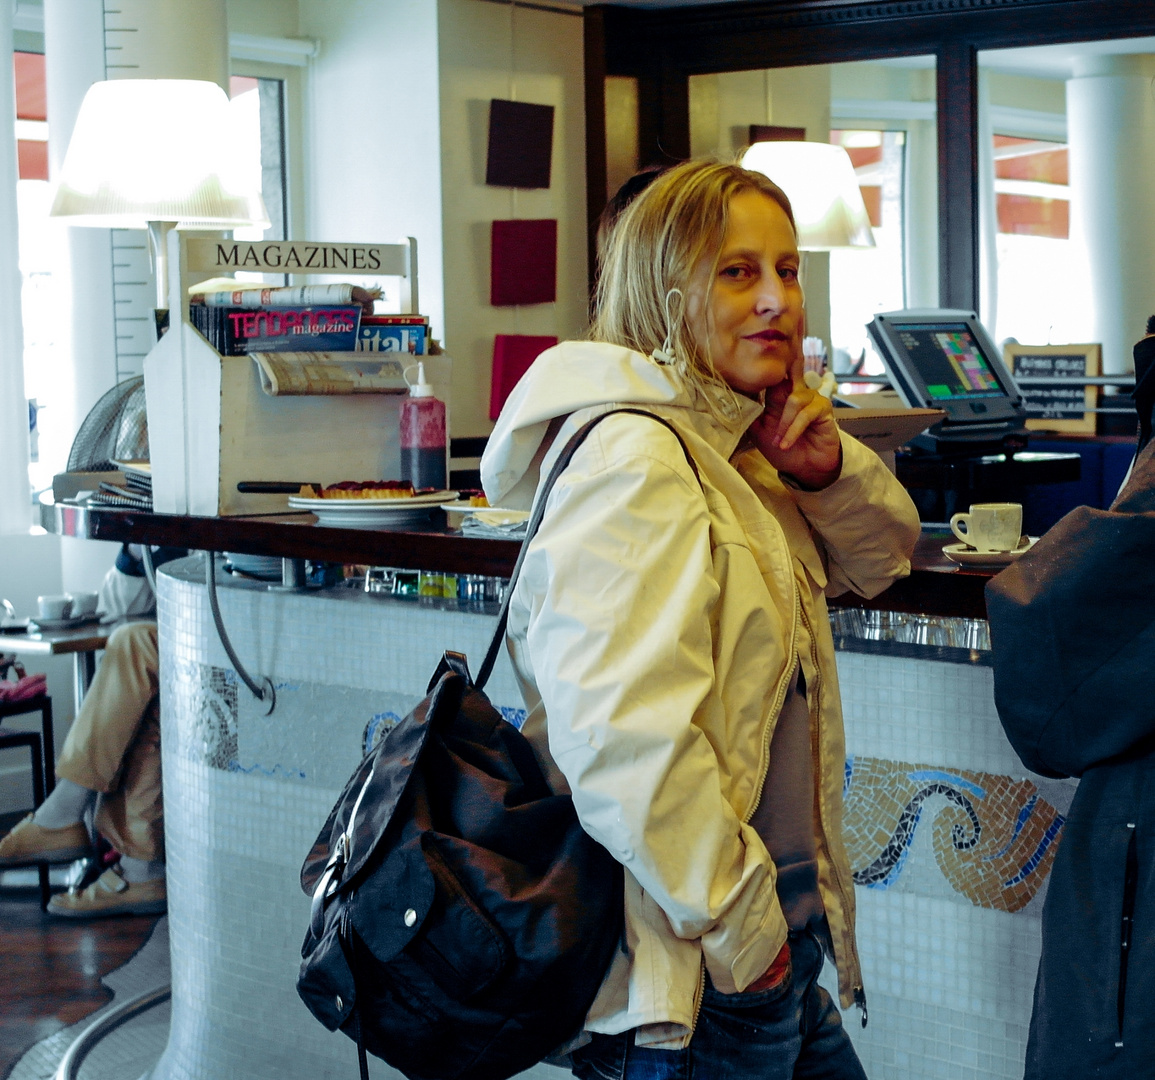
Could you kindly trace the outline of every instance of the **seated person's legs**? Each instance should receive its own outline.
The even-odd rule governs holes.
[[[88,851],[88,837],[81,820],[98,793],[103,796],[95,825],[122,854],[121,866],[106,872],[96,884],[74,895],[54,897],[49,910],[56,914],[81,916],[164,909],[163,856],[163,825],[160,772],[159,725],[157,721],[158,663],[155,622],[137,622],[120,627],[110,636],[103,660],[65,742],[57,765],[58,787],[43,805],[0,841],[0,867],[40,859],[57,862],[69,861]]]
[[[101,664],[66,739],[57,763],[57,775],[92,791],[107,794],[117,790],[126,763],[128,750],[136,738],[149,707],[159,692],[158,674],[157,627],[154,622],[135,622],[119,627],[109,638]]]

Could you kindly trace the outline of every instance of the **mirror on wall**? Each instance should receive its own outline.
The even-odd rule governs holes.
[[[690,80],[690,128],[692,153],[733,157],[751,141],[751,125],[771,126],[773,136],[827,142],[843,147],[849,155],[871,223],[875,247],[808,252],[805,257],[809,331],[825,341],[837,373],[881,374],[882,366],[869,343],[865,327],[877,311],[938,304],[936,76],[934,56],[918,57],[694,76]]]
[[[875,247],[807,251],[804,268],[809,332],[825,342],[837,373],[881,374],[883,366],[869,344],[865,326],[877,311],[938,304],[937,141],[935,112],[936,74],[934,56],[698,75],[689,78],[691,155],[735,159],[756,139],[770,137],[833,143],[847,150],[872,226]],[[637,81],[624,76],[606,80],[607,196],[611,196],[637,169],[650,163],[638,161]]]
[[[1035,345],[1101,343],[1104,373],[1116,374],[1132,370],[1131,348],[1155,308],[1155,37],[980,52],[979,119],[980,292],[983,318],[998,341]]]

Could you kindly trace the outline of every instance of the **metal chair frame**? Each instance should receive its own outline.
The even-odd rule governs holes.
[[[40,711],[42,732],[0,730],[0,749],[27,747],[31,754],[33,799],[35,810],[55,787],[54,738],[51,698],[47,694],[17,702],[0,702],[0,722],[9,717],[24,715]],[[37,866],[41,907],[46,910],[50,897],[49,863],[29,863]]]

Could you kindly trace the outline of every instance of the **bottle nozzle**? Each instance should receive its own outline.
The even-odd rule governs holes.
[[[409,388],[409,396],[414,397],[434,397],[433,387],[426,380],[423,360],[404,369],[404,376]],[[415,367],[417,371],[417,377],[415,382],[409,382],[409,374]]]

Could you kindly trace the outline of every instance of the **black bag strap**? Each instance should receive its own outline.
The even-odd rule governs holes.
[[[515,584],[531,543],[543,518],[548,497],[556,481],[593,428],[610,416],[626,413],[647,417],[669,429],[677,440],[693,473],[701,485],[701,478],[697,465],[682,436],[669,421],[646,410],[634,408],[621,408],[604,413],[586,422],[570,439],[557,458],[546,480],[539,488],[523,541],[508,584],[498,617],[496,629],[474,684],[477,689],[483,689],[491,674],[503,641]]]
[[[367,1054],[363,1026],[361,1019],[361,1005],[358,1000],[356,1012],[356,1041],[358,1056],[358,1063],[360,1080],[371,1080],[368,1067]]]

